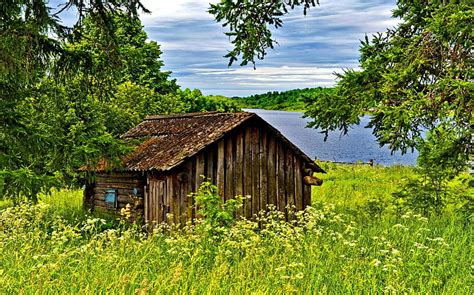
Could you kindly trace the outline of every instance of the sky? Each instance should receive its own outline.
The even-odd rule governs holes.
[[[305,18],[301,9],[297,9],[284,16],[283,27],[273,31],[274,37],[279,44],[274,50],[270,50],[265,60],[257,62],[255,71],[252,65],[240,67],[237,61],[232,67],[228,67],[228,60],[223,57],[231,47],[228,38],[223,34],[228,30],[214,21],[213,16],[208,13],[209,3],[217,0],[142,0],[143,4],[150,10],[152,14],[142,14],[141,18],[149,39],[159,43],[163,52],[162,57],[165,64],[164,69],[172,71],[172,75],[183,88],[199,89],[206,95],[244,96],[272,91],[280,91],[298,88],[315,87],[328,87],[335,84],[334,72],[341,72],[346,68],[357,68],[358,64],[360,40],[377,32],[383,32],[397,24],[397,20],[391,18],[391,12],[395,7],[395,0],[320,0],[320,5],[311,9]]]

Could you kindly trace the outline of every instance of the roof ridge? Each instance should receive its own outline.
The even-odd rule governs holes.
[[[229,112],[209,111],[208,112],[204,112],[184,113],[180,114],[160,115],[154,115],[146,116],[144,120],[152,120],[163,119],[174,118],[172,119],[178,118],[199,117],[214,116],[225,115],[229,115],[247,113],[251,114],[253,113],[245,112],[233,112],[235,113]]]

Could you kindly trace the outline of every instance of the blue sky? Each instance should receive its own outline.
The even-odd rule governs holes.
[[[274,36],[280,45],[270,51],[265,60],[258,62],[256,71],[252,66],[241,67],[237,64],[227,68],[228,61],[223,57],[231,47],[224,33],[227,30],[213,20],[213,16],[207,13],[209,0],[143,0],[144,5],[153,13],[140,16],[149,38],[158,42],[162,46],[165,69],[173,71],[172,77],[177,79],[179,85],[185,88],[199,88],[205,94],[220,94],[230,96],[242,96],[276,90],[280,91],[288,89],[335,85],[334,72],[341,72],[343,68],[357,68],[359,55],[358,50],[360,41],[366,34],[370,35],[396,25],[397,20],[391,18],[391,10],[395,8],[395,0],[320,0],[320,6],[312,8],[305,18],[301,10],[291,11],[284,19],[284,27],[274,31]]]

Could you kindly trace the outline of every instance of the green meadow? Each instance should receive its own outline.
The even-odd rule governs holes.
[[[321,164],[328,173],[320,176],[324,181],[322,187],[313,187],[313,206],[302,212],[296,212],[293,220],[287,223],[280,212],[270,210],[261,213],[255,221],[237,220],[229,227],[213,227],[204,221],[177,229],[170,225],[145,229],[139,225],[119,221],[112,217],[87,213],[82,210],[82,192],[78,190],[64,190],[41,196],[37,205],[26,203],[15,206],[6,202],[0,203],[0,293],[63,293],[102,294],[106,293],[147,294],[227,294],[231,293],[258,294],[372,294],[376,293],[439,294],[472,294],[474,265],[472,240],[473,228],[468,217],[450,207],[438,216],[428,217],[402,210],[392,198],[392,194],[406,178],[413,174],[412,168],[399,166],[387,167],[374,167],[359,165]]]

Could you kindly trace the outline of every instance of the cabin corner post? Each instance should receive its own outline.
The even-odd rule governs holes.
[[[92,211],[94,208],[94,187],[95,187],[94,183],[93,183],[88,180],[87,179],[85,186],[83,194],[83,209],[87,211]]]

